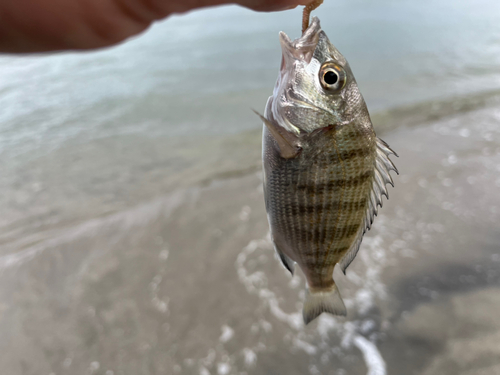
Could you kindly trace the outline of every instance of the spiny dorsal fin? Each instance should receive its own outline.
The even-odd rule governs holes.
[[[350,248],[339,263],[344,275],[347,268],[355,257],[360,247],[364,233],[371,228],[373,222],[374,216],[377,216],[378,210],[378,206],[382,207],[382,194],[388,199],[388,194],[386,184],[390,184],[394,187],[393,181],[390,175],[390,171],[392,170],[399,174],[398,170],[388,156],[391,155],[399,156],[382,140],[376,137],[377,149],[377,153],[375,163],[374,173],[372,179],[372,187],[368,201],[368,206],[363,223],[357,233],[355,240]]]

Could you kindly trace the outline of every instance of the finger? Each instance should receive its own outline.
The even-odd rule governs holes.
[[[292,9],[300,5],[306,5],[312,2],[314,0],[276,0],[272,1],[266,0],[238,0],[238,4],[257,11],[278,11],[283,10]]]
[[[271,11],[291,8],[311,2],[311,0],[127,0],[6,0],[0,2],[0,51],[18,53],[102,48],[116,44],[147,29],[153,21],[164,18],[173,13],[181,13],[198,8],[235,2],[251,9],[261,11]]]

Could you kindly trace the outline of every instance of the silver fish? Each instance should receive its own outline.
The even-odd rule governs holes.
[[[266,208],[275,249],[283,264],[293,274],[296,262],[307,278],[307,295],[303,310],[303,318],[306,325],[323,312],[346,316],[346,309],[333,278],[334,266],[339,263],[343,274],[358,252],[364,234],[370,227],[385,194],[388,199],[386,184],[394,185],[389,172],[398,170],[388,156],[395,153],[385,142],[376,137],[367,108],[348,63],[342,54],[333,46],[320,26],[320,20],[315,16],[303,35],[292,42],[286,34],[281,31],[282,62],[277,82],[272,96],[268,99],[264,115],[263,140],[264,186]]]

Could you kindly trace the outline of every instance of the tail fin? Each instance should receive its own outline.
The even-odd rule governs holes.
[[[306,290],[306,299],[303,308],[303,319],[305,324],[309,323],[320,315],[321,313],[326,312],[336,315],[346,316],[347,311],[338,289],[335,283],[331,289],[319,291],[313,293],[309,291],[309,289]]]

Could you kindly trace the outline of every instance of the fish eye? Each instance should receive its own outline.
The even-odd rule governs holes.
[[[346,82],[346,75],[344,69],[336,64],[331,62],[326,62],[321,68],[319,73],[319,77],[321,85],[325,90],[332,92],[338,91],[344,87]]]
[[[338,80],[338,76],[336,72],[331,70],[328,71],[324,73],[323,79],[326,84],[331,85],[335,84]]]

